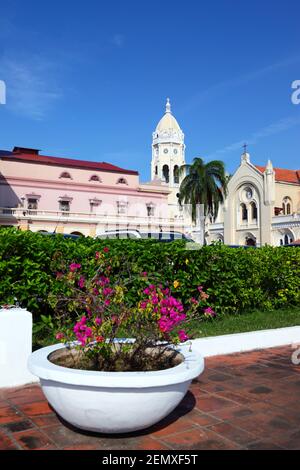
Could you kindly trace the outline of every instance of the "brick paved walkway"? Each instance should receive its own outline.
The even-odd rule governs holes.
[[[35,385],[14,389],[0,389],[0,449],[68,449],[139,450],[179,449],[190,450],[213,449],[300,449],[300,366],[293,365],[291,361],[292,347],[284,347],[239,354],[215,357],[206,360],[206,371],[194,382],[185,398],[173,413],[162,422],[148,430],[130,435],[110,436],[96,435],[75,430],[61,420],[48,405],[39,386]]]

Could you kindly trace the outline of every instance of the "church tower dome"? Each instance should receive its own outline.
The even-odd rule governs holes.
[[[165,113],[157,125],[152,137],[152,154],[151,175],[151,179],[155,180],[159,179],[168,184],[170,188],[178,188],[179,184],[179,167],[185,164],[185,153],[184,134],[179,125],[176,119],[172,113],[170,99],[167,98]]]

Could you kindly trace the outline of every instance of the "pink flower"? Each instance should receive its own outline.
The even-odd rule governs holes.
[[[140,304],[140,308],[142,309],[146,309],[148,304],[148,302],[146,301],[142,301]]]
[[[70,264],[69,268],[71,272],[77,271],[76,270],[81,268],[81,264],[73,263],[71,264]]]
[[[109,252],[109,248],[108,247],[104,247],[103,250],[104,253],[108,253]]]
[[[106,276],[101,276],[99,282],[98,280],[98,285],[99,283],[102,287],[108,284],[109,284],[110,281],[109,278],[105,277]]]
[[[96,339],[97,342],[101,342],[100,343],[105,341],[105,340],[104,336],[97,336]]]
[[[196,300],[193,296],[190,300],[190,302],[194,304],[198,304],[197,298]]]
[[[216,315],[216,313],[210,308],[212,307],[208,307],[204,309],[204,315],[208,317],[215,317]]]
[[[99,317],[96,317],[95,320],[96,325],[99,326],[101,325],[102,321],[103,320]]]
[[[61,272],[57,272],[56,274],[56,278],[59,279],[63,276],[63,273]]]
[[[82,288],[84,287],[85,283],[85,278],[82,276],[81,276],[78,282],[79,287]]]
[[[95,254],[95,259],[99,259],[100,253],[97,251]]]
[[[143,272],[141,273],[143,277],[147,277],[148,273],[147,272]]]
[[[113,289],[109,287],[107,287],[103,289],[103,295],[106,296],[110,295],[113,291]]]
[[[178,335],[180,342],[184,342],[188,340],[189,338],[185,331],[184,330],[180,330],[179,332],[178,330]]]
[[[104,302],[105,305],[108,306],[110,305],[111,301],[108,299],[107,298]]]
[[[200,296],[201,300],[205,300],[209,298],[209,295],[202,291],[200,294]]]
[[[56,334],[56,339],[58,340],[62,340],[64,338],[64,334],[61,332],[60,332]]]
[[[202,287],[201,285],[197,287],[198,291],[201,292],[203,291],[203,285]]]

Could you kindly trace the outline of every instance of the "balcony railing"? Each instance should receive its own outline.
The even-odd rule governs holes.
[[[293,214],[287,215],[283,215],[273,216],[272,219],[272,224],[280,224],[295,223],[299,223],[300,221],[300,213],[295,213]]]
[[[26,220],[53,221],[59,222],[65,220],[67,217],[69,222],[74,222],[91,223],[95,224],[99,223],[132,224],[138,225],[139,224],[169,224],[181,226],[185,221],[172,218],[152,216],[145,216],[121,214],[115,214],[87,212],[56,211],[42,210],[36,210],[21,208],[0,208],[0,218],[7,220],[8,219]]]

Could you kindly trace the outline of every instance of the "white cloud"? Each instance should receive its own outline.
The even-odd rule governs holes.
[[[259,69],[225,81],[219,82],[204,90],[195,95],[186,102],[182,109],[183,112],[186,112],[198,107],[205,100],[218,95],[226,93],[228,89],[240,86],[255,80],[282,68],[287,67],[291,65],[296,64],[300,62],[300,56],[294,56],[287,59],[271,64]]]
[[[279,120],[266,126],[259,130],[253,133],[247,138],[238,141],[228,145],[221,149],[217,150],[207,157],[211,159],[216,157],[242,148],[242,147],[245,142],[249,145],[254,145],[258,143],[262,139],[282,132],[300,124],[300,117],[287,117]]]
[[[7,108],[15,113],[39,120],[43,119],[56,101],[63,95],[55,82],[55,64],[40,57],[28,57],[19,59],[6,56],[0,60],[0,72],[1,78],[5,80],[7,91]]]

